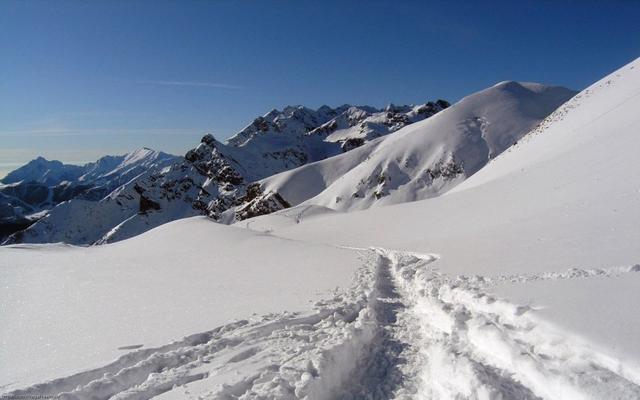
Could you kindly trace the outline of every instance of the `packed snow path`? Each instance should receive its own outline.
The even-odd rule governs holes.
[[[418,398],[433,399],[640,399],[639,375],[637,370],[631,371],[609,359],[590,350],[576,339],[566,337],[528,317],[529,307],[515,305],[483,293],[477,283],[486,283],[488,279],[461,277],[452,279],[429,267],[432,256],[382,250],[378,250],[382,258],[388,260],[399,292],[419,324],[419,340],[413,344],[420,349],[415,367],[419,372]],[[590,273],[544,274],[540,276],[505,277],[504,280],[532,281],[538,279],[566,279],[593,276],[614,276],[620,273],[638,271],[637,266]]]
[[[575,338],[568,338],[530,316],[532,309],[493,298],[481,290],[495,281],[533,281],[541,279],[569,279],[619,275],[640,270],[638,266],[603,270],[507,277],[491,280],[480,277],[449,277],[437,271],[432,263],[438,256],[377,249],[360,250],[364,262],[351,289],[337,292],[329,299],[316,303],[314,314],[281,313],[236,322],[160,347],[133,351],[104,367],[8,393],[9,397],[32,395],[56,396],[63,399],[147,399],[151,398],[266,399],[640,399],[640,375],[638,371],[595,352]]]

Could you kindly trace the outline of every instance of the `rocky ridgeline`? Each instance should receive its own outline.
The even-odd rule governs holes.
[[[275,109],[258,118],[225,143],[219,142],[210,134],[205,135],[197,146],[186,153],[184,157],[160,168],[151,168],[97,201],[86,202],[81,205],[65,204],[52,210],[46,216],[24,231],[9,238],[6,243],[62,241],[75,244],[104,243],[125,239],[172,220],[197,215],[205,215],[219,222],[226,223],[271,213],[291,206],[279,193],[266,192],[255,182],[275,174],[348,151],[410,124],[427,118],[449,106],[447,102],[439,100],[416,106],[389,106],[382,111],[371,107],[340,106],[334,109],[326,106],[314,110],[301,106],[289,106],[280,111]],[[89,217],[94,223],[90,230],[79,228],[85,221]]]
[[[211,133],[203,136],[199,145],[185,154],[184,161],[135,183],[134,189],[139,199],[138,213],[162,211],[164,203],[178,200],[188,202],[196,213],[203,214],[224,223],[270,213],[291,206],[279,193],[264,192],[256,180],[299,166],[319,158],[318,154],[333,155],[359,146],[371,140],[433,115],[450,105],[442,100],[417,106],[389,106],[382,111],[367,107],[342,106],[335,109],[324,106],[315,111],[304,107],[287,107],[282,111],[274,110],[256,119],[248,126],[225,143],[217,141]],[[334,142],[326,141],[326,137],[339,130],[350,130],[345,137]],[[128,190],[123,196],[129,197],[133,194]],[[386,130],[379,129],[379,125],[385,126]]]

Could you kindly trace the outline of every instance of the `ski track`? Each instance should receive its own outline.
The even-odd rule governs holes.
[[[375,248],[359,250],[363,262],[350,289],[333,292],[331,298],[315,303],[314,312],[307,315],[287,312],[234,322],[160,347],[132,351],[103,367],[6,393],[3,397],[14,398],[37,395],[55,396],[61,399],[120,400],[144,400],[167,393],[189,398],[216,399],[511,399],[640,399],[640,371],[594,351],[574,338],[569,338],[531,317],[531,309],[494,298],[482,290],[497,283],[615,276],[640,271],[640,265],[593,270],[571,269],[566,272],[502,276],[494,278],[471,276],[448,277],[433,266],[437,256]]]

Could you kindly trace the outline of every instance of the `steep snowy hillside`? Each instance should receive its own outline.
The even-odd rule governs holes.
[[[634,399],[640,397],[640,325],[635,306],[640,300],[640,162],[636,154],[640,144],[640,58],[580,92],[513,147],[449,193],[433,199],[338,215],[317,216],[307,219],[292,209],[282,213],[290,216],[268,215],[244,222],[249,228],[292,239],[360,247],[376,246],[395,250],[388,253],[393,271],[403,272],[400,280],[393,281],[399,291],[408,290],[410,307],[423,314],[420,343],[429,360],[424,365],[428,385],[446,398],[466,397],[475,390],[508,390],[490,387],[495,378],[511,377],[539,398]],[[416,259],[434,257],[427,266]],[[531,398],[510,393],[506,398]]]
[[[295,205],[302,203],[322,206],[338,210],[350,210],[417,200],[435,196],[453,187],[477,171],[490,160],[516,142],[559,106],[576,93],[564,88],[528,83],[504,82],[467,97],[436,116],[403,128],[390,137],[374,141],[355,151],[270,177],[260,182],[263,192],[277,193],[290,204]]]
[[[440,100],[417,106],[390,106],[383,111],[367,107],[344,106],[334,109],[324,106],[315,111],[301,106],[287,107],[283,111],[274,110],[255,120],[225,144],[218,141],[211,135],[205,135],[199,145],[186,153],[184,161],[140,175],[96,203],[80,199],[59,205],[47,216],[29,228],[11,236],[6,243],[28,242],[33,243],[59,242],[82,244],[113,242],[134,236],[169,221],[197,215],[206,215],[218,221],[227,223],[289,207],[289,203],[276,194],[264,192],[252,182],[298,166],[346,151],[379,136],[389,134],[409,124],[428,118],[448,106],[447,102]],[[80,178],[92,175],[88,173]]]
[[[109,156],[103,157],[96,162],[85,164],[83,174],[79,177],[78,181],[83,182],[90,182],[99,188],[105,187],[105,195],[115,188],[128,182],[140,175],[152,169],[159,169],[181,160],[181,158],[158,151],[147,148],[142,148],[135,151],[128,153],[123,156]]]

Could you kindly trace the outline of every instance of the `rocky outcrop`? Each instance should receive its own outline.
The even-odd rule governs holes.
[[[265,193],[257,182],[248,186],[246,191],[246,195],[238,200],[239,207],[237,209],[235,213],[235,220],[242,220],[257,216],[269,214],[277,211],[291,207],[291,206],[278,192],[271,192]]]
[[[425,119],[449,107],[449,103],[443,100],[439,100],[415,106],[398,106],[390,104],[383,111],[370,107],[361,107],[353,106],[312,131],[308,134],[323,137],[326,141],[338,143],[342,151],[349,151],[369,141],[396,131],[408,125]]]
[[[345,152],[352,150],[365,144],[365,140],[361,138],[348,138],[342,142],[341,147],[342,151]]]

